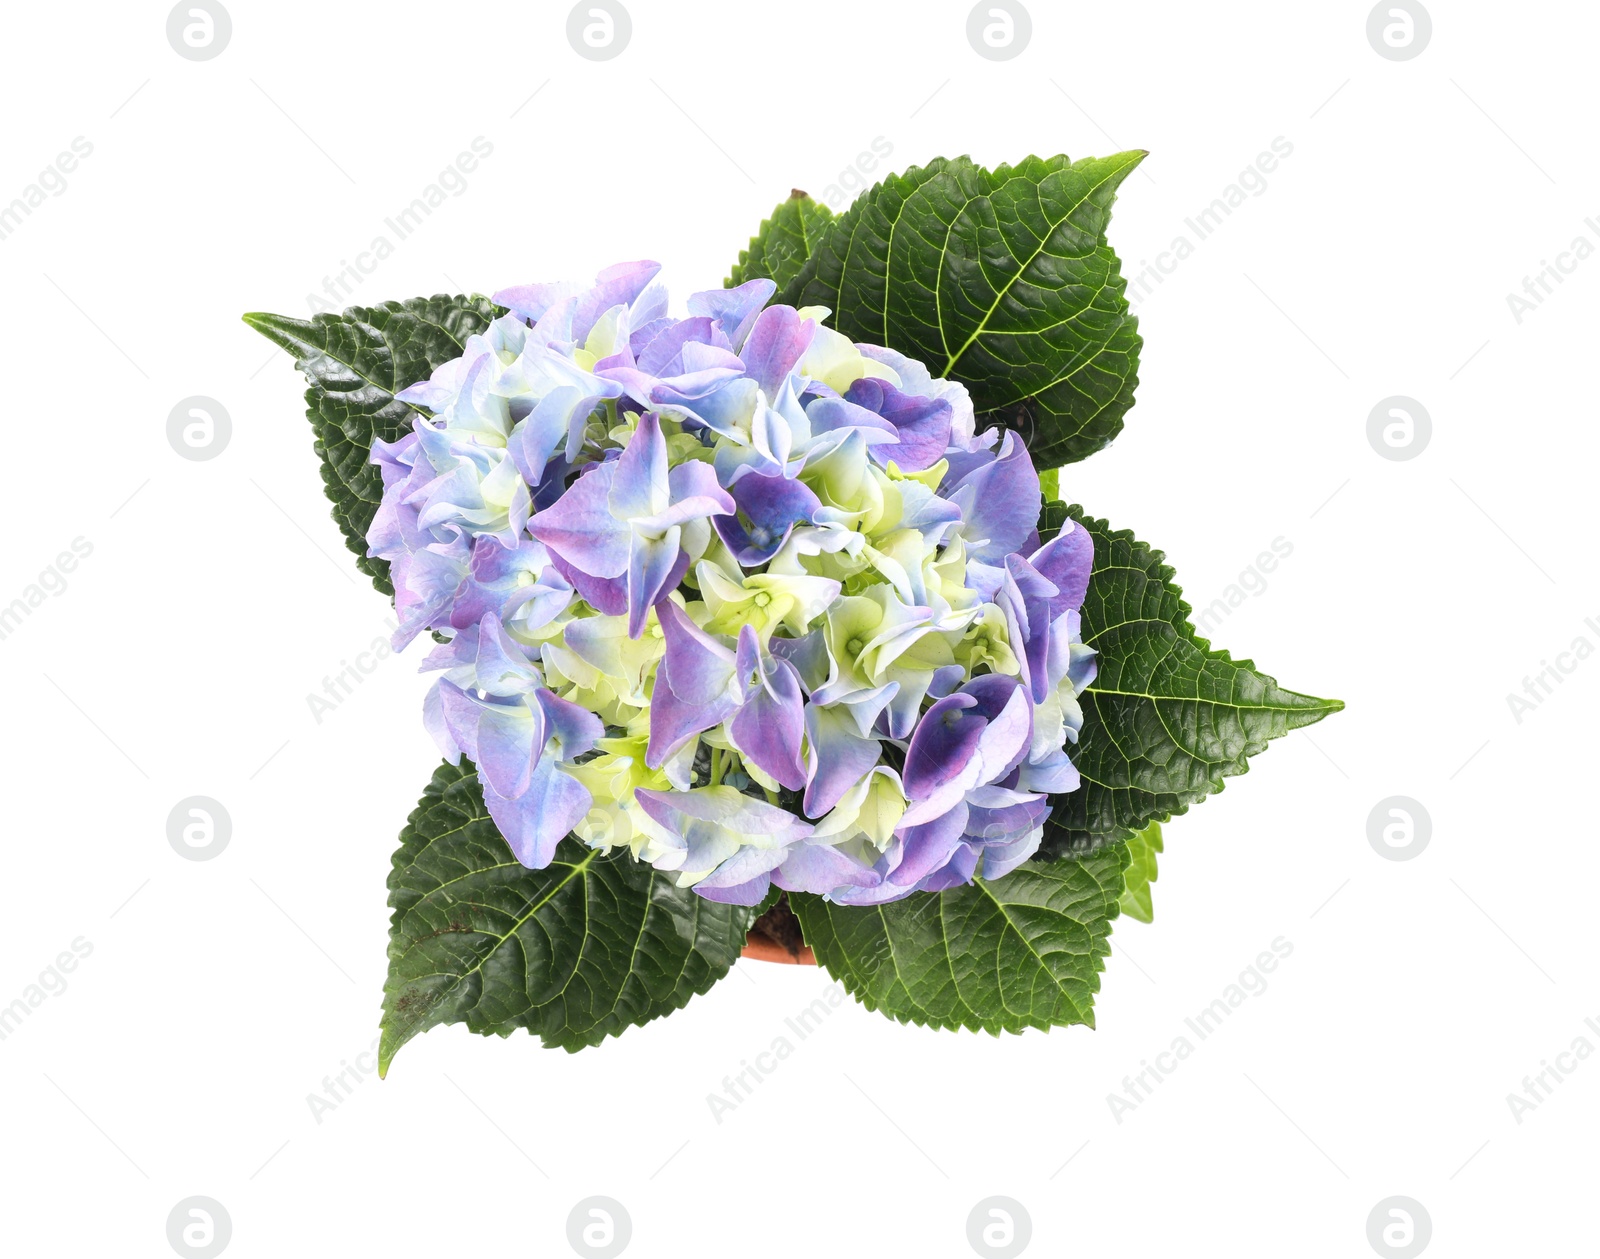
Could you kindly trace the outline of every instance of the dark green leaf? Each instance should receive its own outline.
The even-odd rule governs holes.
[[[905,282],[904,277],[890,274],[891,241],[900,217],[923,184],[939,179],[974,178],[975,167],[964,158],[953,163],[939,157],[925,167],[913,167],[902,173],[892,174],[855,201],[842,215],[832,221],[815,246],[805,267],[778,296],[790,305],[825,305],[833,311],[832,324],[847,336],[887,346],[885,316],[891,281]],[[937,266],[935,243],[928,245],[922,263]],[[913,347],[892,347],[919,358]]]
[[[1136,151],[1070,163],[1064,155],[986,170],[966,158],[942,159],[888,178],[858,199],[824,234],[806,268],[784,292],[784,300],[797,305],[823,305],[833,309],[833,326],[853,339],[884,345],[923,362],[936,374],[965,382],[978,412],[1021,432],[1039,467],[1060,466],[1101,449],[1116,435],[1133,400],[1141,339],[1127,305],[1119,261],[1105,239],[1116,188],[1146,154]]]
[[[1283,689],[1246,660],[1236,661],[1198,637],[1162,553],[1072,506],[1045,516],[1059,528],[1055,515],[1071,518],[1087,529],[1094,541],[1094,565],[1082,614],[1083,640],[1098,652],[1098,676],[1080,698],[1085,719],[1078,744],[1068,750],[1083,779],[1080,788],[1059,800],[1049,821],[1039,856],[1047,861],[1068,853],[1080,854],[1129,837],[1154,820],[1163,820],[1224,787],[1223,777],[1245,773],[1248,758],[1262,751],[1271,740],[1343,709],[1340,701],[1319,699]]]
[[[440,766],[404,829],[389,880],[392,921],[379,1062],[382,1072],[409,1039],[443,1022],[465,1022],[473,1033],[506,1035],[523,1027],[548,1044],[575,1051],[682,1007],[728,972],[743,947],[751,910],[707,901],[618,847],[609,856],[566,839],[549,868],[531,872],[516,862],[487,812],[473,766],[464,760],[460,767]]]
[[[788,199],[776,208],[770,219],[763,221],[757,234],[740,256],[724,286],[731,288],[753,279],[770,278],[782,290],[792,282],[808,260],[818,239],[833,216],[827,206],[815,201],[802,191],[795,190]]]
[[[964,1027],[994,1033],[1093,1022],[1093,1003],[1123,885],[1123,870],[1129,859],[1127,847],[1119,844],[1080,860],[1028,864],[993,882],[982,880],[942,893],[918,893],[901,901],[873,908],[838,906],[811,895],[791,895],[791,901],[818,961],[864,1005],[900,1021],[942,1028]]]
[[[1158,879],[1157,855],[1163,851],[1163,841],[1160,823],[1154,822],[1126,841],[1131,857],[1131,863],[1125,872],[1125,886],[1120,902],[1122,914],[1144,923],[1153,922],[1152,884]]]
[[[332,513],[359,567],[384,594],[393,594],[385,561],[368,558],[365,534],[382,496],[380,471],[367,461],[374,436],[391,442],[408,429],[416,409],[394,399],[394,394],[429,377],[436,366],[460,355],[467,337],[483,330],[501,311],[485,297],[439,296],[384,303],[374,308],[354,307],[339,314],[317,314],[309,320],[257,312],[243,315],[245,322],[291,354],[312,385],[305,394],[326,493],[332,504]]]

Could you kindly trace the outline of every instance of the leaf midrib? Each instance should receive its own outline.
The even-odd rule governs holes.
[[[960,359],[984,331],[998,306],[1043,250],[1054,234],[1070,215],[1083,205],[1087,198],[1104,185],[1111,176],[1121,172],[1128,163],[1116,167],[1095,183],[1061,217],[1050,224],[1049,230],[1041,235],[1038,245],[996,295],[995,300],[966,341],[948,360],[940,376],[951,378]],[[980,198],[974,198],[967,201],[958,215],[952,220],[952,224],[965,214],[975,201],[988,200],[992,203],[993,195],[1021,177],[1014,176],[1007,183]],[[939,319],[943,336],[943,313],[939,311]],[[1042,184],[1043,180],[1034,182],[1036,187]]]
[[[560,891],[574,879],[585,872],[598,855],[598,850],[592,850],[578,863],[570,867],[569,873],[545,892],[513,925],[504,935],[493,937],[494,941],[472,967],[456,975],[433,1005],[437,1004],[460,987],[467,978],[478,973],[490,958]],[[407,979],[406,984],[413,984],[429,976],[412,976]],[[446,972],[432,972],[433,975],[449,974]],[[411,1027],[421,1020],[411,1020]]]
[[[1343,710],[1343,702],[1305,697],[1312,702],[1303,706],[1239,703],[1199,696],[1160,695],[1146,692],[1103,688],[1091,684],[1086,690],[1096,694],[1146,700],[1156,703],[1194,703],[1248,712],[1266,712],[1303,713],[1320,711],[1329,714]]]
[[[1086,1019],[1086,1015],[1075,999],[1067,991],[1051,969],[1007,911],[1006,906],[994,894],[985,879],[975,879],[974,883],[995,906],[1008,928],[1016,935],[1061,996],[1068,1004],[1079,1019]],[[1068,914],[1058,912],[1057,917],[1070,918]],[[1093,962],[1092,951],[1088,955],[1091,967]],[[1030,1011],[1027,1017],[1037,1017]],[[1081,927],[1087,924],[1078,923]]]

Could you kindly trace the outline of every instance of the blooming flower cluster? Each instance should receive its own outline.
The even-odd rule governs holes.
[[[427,727],[450,760],[472,759],[491,815],[522,865],[543,868],[569,833],[596,848],[620,845],[711,900],[756,905],[772,886],[868,905],[1005,874],[1038,848],[1049,796],[1079,785],[1065,749],[1082,724],[1078,696],[1094,676],[1094,654],[1078,640],[1093,546],[1075,525],[1039,546],[1039,477],[1016,433],[976,429],[967,390],[887,348],[855,344],[825,325],[827,309],[771,305],[771,280],[691,295],[686,318],[670,318],[653,262],[603,270],[592,286],[533,284],[494,295],[510,312],[467,341],[462,355],[398,396],[419,410],[411,432],[372,448],[385,493],[368,535],[370,554],[390,562],[399,620],[396,649],[429,630],[436,644],[422,666],[439,674],[424,704]]]

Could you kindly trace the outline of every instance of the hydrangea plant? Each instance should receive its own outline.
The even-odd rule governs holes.
[[[989,171],[962,157],[888,177],[839,217],[797,191],[762,225],[722,288],[693,293],[675,315],[653,261],[608,266],[589,283],[532,283],[473,298],[439,296],[300,319],[257,313],[245,320],[298,358],[332,511],[361,567],[395,604],[397,650],[426,637],[424,724],[444,758],[402,834],[389,882],[393,915],[380,1061],[442,1021],[504,1036],[519,1027],[572,1051],[681,1007],[728,972],[753,926],[783,917],[860,1002],[904,1022],[1003,1031],[1086,1022],[1118,913],[1148,921],[1161,823],[1221,786],[1271,739],[1341,707],[1293,692],[1197,638],[1161,553],[1056,498],[1056,469],[1108,444],[1133,401],[1140,340],[1106,230],[1116,189],[1143,156],[1033,159]]]

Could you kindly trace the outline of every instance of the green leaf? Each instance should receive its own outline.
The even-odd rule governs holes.
[[[1145,924],[1153,921],[1152,885],[1157,879],[1157,855],[1163,851],[1163,841],[1160,823],[1154,822],[1126,841],[1131,857],[1131,863],[1125,873],[1125,886],[1119,903],[1123,914]]]
[[[770,219],[764,220],[748,248],[741,251],[738,261],[724,286],[731,288],[753,279],[771,278],[781,291],[793,281],[808,260],[817,241],[833,217],[829,208],[800,190],[794,190],[789,198],[775,209]]]
[[[1161,552],[1085,514],[1081,507],[1046,503],[1041,524],[1054,528],[1069,517],[1088,530],[1094,542],[1094,564],[1082,613],[1083,640],[1098,652],[1098,676],[1080,698],[1085,718],[1078,744],[1068,748],[1083,785],[1059,800],[1048,823],[1039,856],[1047,861],[1069,853],[1084,853],[1124,839],[1224,788],[1223,778],[1247,772],[1247,758],[1261,752],[1271,740],[1341,710],[1344,704],[1284,690],[1247,660],[1234,660],[1197,636],[1186,605]]]
[[[744,944],[750,909],[718,904],[675,886],[672,877],[634,860],[624,845],[607,854],[564,840],[555,861],[544,870],[527,870],[514,859],[485,807],[472,764],[439,767],[402,833],[389,881],[392,921],[379,1064],[384,1073],[400,1046],[441,1022],[465,1022],[473,1033],[507,1035],[521,1027],[540,1037],[545,1045],[575,1051],[682,1007],[728,972]]]
[[[1115,190],[1146,154],[1136,150],[1102,159],[1033,158],[991,172],[965,158],[942,159],[888,178],[867,192],[828,228],[805,269],[783,293],[784,302],[831,307],[834,327],[853,339],[884,345],[925,363],[935,373],[967,384],[979,414],[1020,431],[1039,467],[1051,467],[1085,458],[1115,437],[1133,400],[1141,339],[1126,300],[1119,260],[1106,241]]]
[[[1093,999],[1108,951],[1111,922],[1117,915],[1129,849],[1119,844],[1080,860],[1026,864],[994,882],[983,880],[941,893],[919,893],[890,904],[871,908],[834,905],[816,896],[791,894],[790,900],[818,961],[864,1005],[900,1021],[941,1028],[963,1027],[995,1033],[1094,1022]]]
[[[292,354],[312,385],[305,394],[325,489],[335,519],[362,572],[385,594],[392,594],[387,562],[367,557],[365,535],[382,497],[380,471],[367,461],[374,436],[392,442],[410,427],[412,415],[424,412],[396,400],[394,394],[429,377],[435,367],[461,354],[466,338],[482,331],[502,311],[486,298],[438,295],[314,316],[310,320],[258,312],[244,314],[243,321]]]

